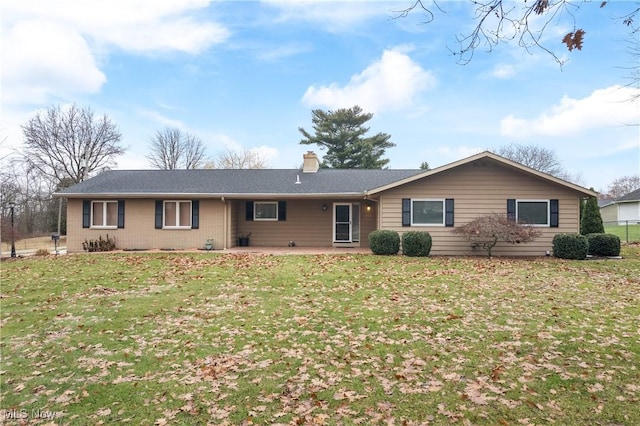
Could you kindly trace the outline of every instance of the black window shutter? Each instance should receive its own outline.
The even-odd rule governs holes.
[[[402,198],[402,226],[410,226],[411,224],[411,199],[406,198]]]
[[[246,204],[246,215],[245,219],[248,221],[253,221],[254,215],[254,202],[252,201],[247,201]]]
[[[125,212],[125,200],[118,200],[118,212],[117,227],[120,228],[124,228]]]
[[[83,200],[82,215],[82,227],[85,228],[90,228],[90,221],[91,213],[90,215],[91,205],[91,201],[89,200]]]
[[[453,227],[454,225],[454,199],[445,199],[445,226],[448,227]]]
[[[516,219],[516,200],[514,199],[508,199],[507,202],[507,219],[511,221],[515,221]]]
[[[194,229],[199,229],[199,200],[192,200],[192,224],[191,228]]]
[[[162,229],[163,225],[163,201],[161,200],[156,200],[155,203],[155,229]]]
[[[279,201],[278,204],[278,221],[286,221],[286,201]]]
[[[550,227],[558,227],[559,225],[559,203],[558,199],[551,199],[550,202]]]

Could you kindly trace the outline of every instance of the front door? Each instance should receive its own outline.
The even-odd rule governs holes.
[[[334,206],[333,234],[334,243],[352,243],[359,242],[360,231],[359,216],[360,215],[358,203],[335,203]]]

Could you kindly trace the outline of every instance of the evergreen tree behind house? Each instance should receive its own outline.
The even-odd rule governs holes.
[[[604,233],[604,228],[596,197],[589,197],[586,202],[583,208],[580,224],[580,232],[582,235],[586,235],[594,233]]]
[[[315,144],[322,150],[326,150],[321,166],[325,168],[348,169],[382,169],[389,163],[389,159],[383,158],[386,149],[396,145],[388,140],[392,137],[385,133],[378,133],[370,137],[365,136],[370,129],[363,125],[373,117],[373,113],[364,113],[358,105],[351,108],[332,111],[325,111],[318,109],[312,111],[312,119],[314,134],[309,133],[303,127],[298,129],[304,137],[299,144],[310,145]]]

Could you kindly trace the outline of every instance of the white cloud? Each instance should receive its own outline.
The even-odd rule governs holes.
[[[279,149],[265,145],[263,145],[256,147],[246,148],[239,142],[226,134],[220,133],[206,133],[204,139],[206,144],[211,150],[209,153],[215,157],[228,151],[240,153],[246,151],[256,154],[259,158],[264,160],[267,163],[268,167],[279,157]]]
[[[3,93],[2,106],[13,104],[29,105],[47,103],[50,97],[67,98],[72,95],[97,93],[108,79],[100,69],[101,55],[107,54],[114,49],[137,53],[151,53],[169,51],[178,51],[193,54],[198,53],[214,44],[223,42],[229,35],[228,30],[219,24],[197,20],[190,15],[193,11],[207,6],[211,0],[113,0],[106,2],[75,0],[47,0],[46,8],[40,0],[4,0],[3,5],[2,34],[3,46],[1,70]]]
[[[289,58],[308,51],[312,50],[311,46],[310,44],[290,43],[289,44],[281,45],[274,47],[266,46],[262,46],[256,55],[259,60],[269,62],[273,62]]]
[[[56,22],[89,37],[98,44],[109,43],[125,51],[174,50],[196,53],[213,44],[224,41],[228,36],[228,30],[219,24],[197,21],[191,17],[189,13],[208,6],[211,0],[112,0],[108,2],[101,2],[77,0],[48,0],[46,9],[38,0],[6,0],[4,10],[5,19],[11,26],[24,19],[38,19]]]
[[[497,64],[491,72],[492,76],[499,79],[507,79],[513,77],[516,73],[516,67],[511,64]]]
[[[167,117],[159,112],[150,110],[143,109],[139,111],[140,116],[144,117],[152,122],[157,123],[162,126],[172,128],[177,128],[185,131],[185,124],[180,120],[178,120]]]
[[[264,145],[258,146],[260,147],[249,148],[249,151],[256,153],[258,157],[264,160],[269,166],[278,156],[278,148],[271,147]]]
[[[99,69],[88,45],[80,34],[59,24],[47,21],[30,20],[20,22],[3,34],[3,51],[2,60],[3,64],[2,83],[4,89],[3,102],[15,102],[26,99],[34,103],[43,102],[51,95],[63,96],[78,93],[96,93],[106,81],[106,76]]]
[[[278,18],[278,22],[295,21],[307,21],[321,25],[331,31],[335,32],[352,30],[357,24],[374,18],[389,16],[389,2],[362,0],[354,0],[346,2],[338,2],[331,0],[264,0],[262,2],[278,9],[280,14]]]
[[[589,96],[582,99],[572,99],[564,96],[558,105],[553,106],[538,117],[531,119],[523,119],[510,115],[501,121],[501,132],[504,136],[523,138],[536,135],[549,136],[559,136],[575,134],[597,128],[608,127],[618,127],[640,123],[640,98],[636,97],[640,94],[640,89],[618,86],[613,86],[603,89],[596,90]],[[632,101],[633,95],[637,98]]]
[[[401,109],[410,106],[414,101],[417,94],[436,85],[436,80],[434,76],[412,60],[405,52],[405,48],[396,48],[389,50],[385,50],[381,58],[372,64],[360,73],[352,76],[348,84],[342,87],[335,83],[325,86],[314,86],[309,87],[303,97],[303,102],[309,105],[320,105],[335,109],[360,105],[365,111],[374,113],[382,110]]]
[[[142,28],[135,24],[128,27],[122,27],[117,31],[105,31],[102,35],[104,41],[111,43],[125,50],[136,52],[159,51],[175,50],[192,54],[198,54],[213,44],[222,42],[228,35],[228,31],[222,27],[209,23],[200,23],[187,16],[173,19],[164,19],[149,23]]]

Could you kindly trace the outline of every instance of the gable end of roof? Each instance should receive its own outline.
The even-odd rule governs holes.
[[[568,188],[588,196],[597,196],[596,192],[540,171],[531,168],[488,151],[485,151],[466,158],[424,172],[390,184],[373,189],[366,195],[371,195],[385,191],[402,185],[458,167],[482,159],[491,159],[497,162],[554,183]]]

